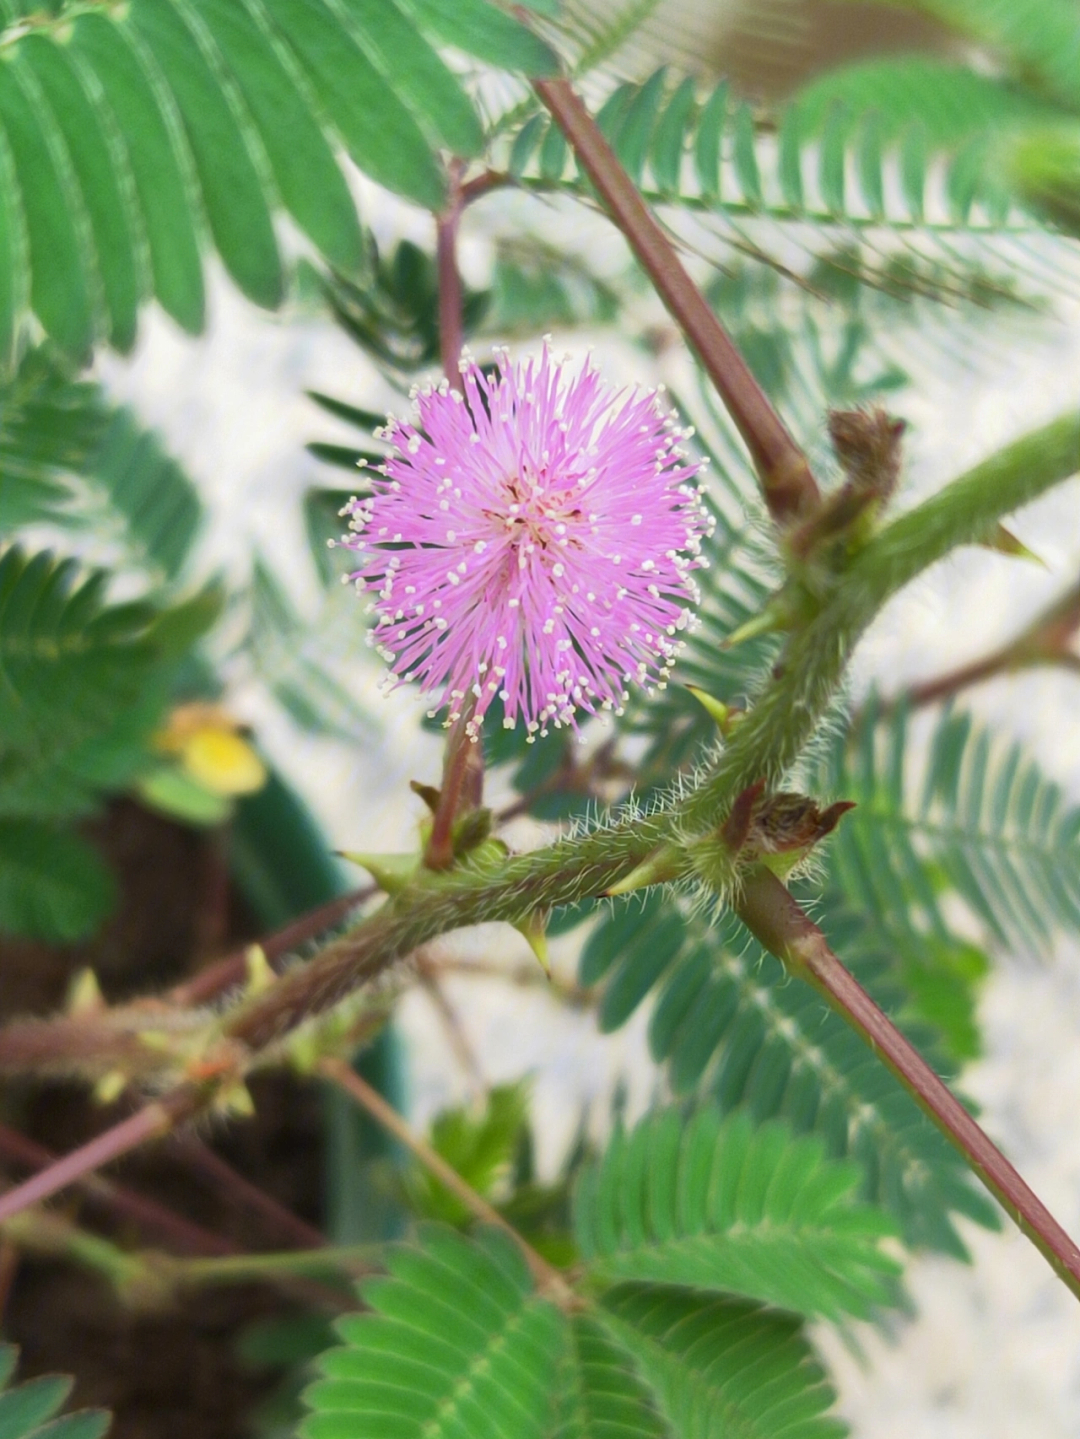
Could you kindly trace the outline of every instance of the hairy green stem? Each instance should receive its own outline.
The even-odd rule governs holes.
[[[776,776],[795,760],[833,697],[855,642],[890,596],[957,545],[979,541],[994,522],[1080,469],[1080,412],[1072,412],[1007,447],[892,524],[866,547],[811,621],[791,635],[775,675],[734,735],[707,779],[691,795],[645,817],[628,819],[530,854],[501,859],[473,857],[448,872],[428,873],[364,922],[329,945],[308,963],[287,973],[265,993],[242,1002],[223,1026],[225,1038],[243,1042],[255,1055],[278,1042],[304,1020],[327,1009],[422,944],[456,928],[492,920],[521,921],[537,908],[549,908],[604,893],[671,836],[719,827],[736,795],[760,778]],[[205,1106],[210,1096],[190,1086],[170,1094],[0,1198],[0,1220],[50,1195]]]
[[[736,912],[758,940],[796,976],[812,985],[874,1051],[966,1160],[973,1171],[1032,1241],[1076,1297],[1080,1299],[1080,1249],[925,1060],[866,993],[829,947],[823,933],[807,916],[779,879],[762,865],[748,875],[733,902]]]
[[[307,1015],[321,1011],[422,944],[451,929],[491,920],[519,921],[536,909],[562,905],[607,891],[672,834],[703,833],[721,824],[735,795],[762,777],[774,780],[796,760],[834,696],[855,643],[888,598],[957,545],[978,540],[990,524],[1080,469],[1080,415],[1078,411],[1050,423],[996,454],[893,523],[865,548],[811,622],[791,635],[773,679],[736,731],[708,779],[686,798],[655,813],[500,862],[464,864],[403,891],[363,924],[334,942],[306,966],[287,975],[268,992],[245,1005],[227,1027],[227,1035],[257,1050],[276,1041]]]
[[[780,659],[775,676],[732,739],[711,776],[683,803],[683,820],[703,830],[722,821],[733,796],[761,777],[775,779],[796,759],[836,691],[856,643],[889,598],[957,546],[980,541],[995,522],[1080,470],[1080,411],[1072,411],[1004,448],[892,523],[864,548],[811,621],[793,634]]]

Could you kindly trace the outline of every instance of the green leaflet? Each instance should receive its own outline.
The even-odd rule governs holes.
[[[0,819],[0,933],[50,942],[68,943],[90,936],[109,913],[116,899],[114,880],[93,849],[75,835],[31,819]]]
[[[842,1421],[825,1415],[835,1397],[802,1334],[800,1321],[738,1300],[700,1296],[686,1289],[626,1284],[604,1294],[599,1315],[602,1326],[632,1358],[636,1376],[646,1384],[672,1436],[738,1436],[745,1439],[841,1439],[848,1431]]]
[[[18,1356],[18,1349],[10,1345],[0,1345],[0,1411],[0,1434],[3,1439],[102,1439],[110,1426],[110,1414],[101,1410],[85,1410],[55,1418],[70,1393],[73,1381],[65,1376],[44,1376],[8,1388]]]
[[[70,171],[70,160],[55,121],[32,74],[17,59],[0,67],[0,122],[10,151],[26,226],[31,274],[30,297],[33,308],[48,332],[67,350],[85,360],[97,335],[95,308],[93,257],[88,245],[89,231],[78,190]]]
[[[110,605],[105,598],[106,573],[85,571],[73,560],[58,560],[47,551],[31,556],[12,545],[0,560],[0,816],[52,818],[84,811],[99,791],[121,789],[148,765],[147,743],[167,703],[177,664],[217,614],[217,601],[209,592],[166,610],[145,602]]]
[[[624,1439],[673,1439],[673,1431],[659,1412],[649,1391],[636,1372],[633,1359],[594,1318],[578,1314],[569,1320],[570,1344],[557,1377],[558,1418],[551,1439]]]
[[[451,23],[434,0],[132,0],[132,4],[3,34],[5,63],[0,69],[0,173],[8,178],[0,198],[0,356],[11,362],[28,305],[54,340],[81,359],[102,336],[122,350],[134,344],[139,304],[154,296],[185,329],[198,332],[205,320],[201,244],[209,238],[238,286],[258,304],[274,308],[284,296],[284,280],[274,225],[275,210],[285,208],[333,266],[343,273],[358,273],[364,260],[359,223],[335,151],[341,142],[359,166],[389,187],[434,210],[441,206],[446,185],[439,150],[472,157],[483,147],[482,125],[468,94],[428,41]],[[511,16],[473,0],[475,42],[530,72],[555,67],[548,47]]]
[[[113,24],[102,14],[89,13],[77,17],[69,45],[84,84],[100,109],[130,170],[141,222],[148,247],[154,292],[167,312],[188,332],[199,333],[204,321],[204,287],[197,238],[201,219],[195,182],[173,102],[144,52],[126,27]]]
[[[350,29],[344,28],[327,4],[310,5],[303,0],[263,0],[265,8],[301,63],[353,159],[376,180],[430,208],[440,209],[444,195],[444,182],[441,170],[412,114],[363,53]]]
[[[0,387],[0,535],[42,520],[80,532],[87,528],[121,546],[123,567],[145,570],[155,579],[175,579],[182,570],[201,523],[202,509],[193,484],[153,433],[142,429],[129,411],[112,408],[98,385],[74,380],[46,349],[27,352],[15,377]]]
[[[859,802],[849,824],[840,828],[833,851],[833,870],[846,895],[893,933],[911,932],[947,944],[953,936],[941,910],[944,890],[957,894],[995,942],[1031,952],[1044,952],[1056,932],[1080,930],[1080,811],[1019,744],[1000,741],[962,712],[945,711],[931,742],[930,763],[921,798],[913,795],[906,773],[907,721],[904,712],[879,720],[871,707],[848,754],[836,748],[827,782]]]
[[[199,15],[236,79],[264,146],[282,202],[323,254],[335,267],[350,273],[362,265],[362,239],[355,208],[323,123],[316,97],[286,44],[274,33],[261,6],[226,0],[193,0]]]
[[[494,65],[536,76],[552,75],[558,72],[558,58],[548,45],[513,17],[486,0],[402,0],[402,5],[414,15],[418,26],[443,43],[454,46]]]
[[[339,0],[343,8],[356,17],[359,42],[377,68],[428,131],[434,144],[443,146],[462,158],[476,156],[483,146],[483,131],[478,117],[456,78],[405,17],[397,0]]]
[[[808,986],[790,979],[728,913],[713,921],[681,914],[675,901],[650,895],[645,912],[624,905],[595,927],[585,949],[591,973],[605,972],[618,962],[637,926],[667,935],[666,963],[654,980],[656,999],[648,1030],[654,1058],[666,1064],[675,1093],[711,1095],[724,1113],[744,1106],[756,1122],[784,1118],[795,1132],[819,1134],[830,1157],[858,1159],[863,1171],[861,1198],[883,1207],[896,1219],[909,1246],[938,1248],[961,1257],[967,1254],[951,1219],[955,1211],[991,1227],[997,1224],[995,1208],[971,1185],[966,1166],[875,1055]],[[897,986],[894,964],[866,941],[865,922],[853,916],[826,910],[823,923],[831,944],[888,1012],[902,1014],[910,996]],[[947,1073],[948,1061],[930,1047],[931,1060]],[[681,938],[672,945],[676,922],[681,925]]]
[[[193,156],[209,225],[221,257],[238,286],[256,303],[273,309],[283,296],[283,277],[271,220],[259,153],[248,118],[233,83],[207,39],[173,0],[131,0],[131,25],[153,55],[176,101]]]
[[[714,1106],[705,1106],[690,1118],[677,1108],[651,1113],[627,1135],[617,1130],[601,1160],[583,1171],[575,1196],[575,1233],[593,1275],[608,1281],[637,1280],[736,1294],[797,1312],[837,1318],[846,1313],[865,1318],[876,1306],[889,1302],[898,1266],[881,1252],[878,1241],[893,1230],[884,1213],[853,1202],[862,1177],[858,1165],[827,1160],[821,1139],[794,1136],[786,1125],[772,1122],[755,1129],[745,1110],[723,1118]]]
[[[83,89],[83,78],[72,62],[69,49],[49,43],[42,35],[29,34],[20,47],[20,56],[40,86],[40,104],[50,110],[69,153],[72,170],[89,220],[95,262],[101,278],[105,307],[109,317],[108,339],[117,348],[126,352],[134,343],[139,303],[145,296],[147,278],[142,253],[142,237],[135,209],[131,176],[121,147],[106,127],[101,111]]]
[[[313,1412],[300,1429],[306,1439],[507,1439],[546,1439],[553,1411],[551,1379],[565,1345],[564,1319],[556,1308],[534,1294],[531,1279],[515,1244],[498,1231],[483,1230],[471,1241],[438,1226],[423,1226],[417,1246],[397,1247],[389,1255],[390,1278],[370,1281],[363,1289],[373,1314],[342,1319],[337,1326],[346,1344],[321,1356],[322,1376],[305,1394]]]

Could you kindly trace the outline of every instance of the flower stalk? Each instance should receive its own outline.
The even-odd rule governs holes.
[[[464,202],[461,188],[462,162],[454,158],[449,165],[447,206],[436,221],[436,254],[438,281],[440,354],[443,371],[451,388],[461,393],[460,361],[463,345],[463,289],[457,258],[457,235]]]
[[[424,1167],[482,1223],[494,1226],[510,1237],[519,1248],[539,1289],[555,1302],[572,1308],[576,1303],[575,1297],[563,1276],[537,1252],[509,1222],[481,1195],[420,1135],[416,1133],[384,1097],[342,1060],[326,1059],[320,1065],[321,1072],[341,1089],[416,1157]]]

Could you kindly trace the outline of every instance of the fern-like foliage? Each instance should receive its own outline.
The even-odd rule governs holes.
[[[628,1439],[671,1439],[672,1431],[657,1406],[646,1384],[638,1377],[632,1356],[620,1346],[596,1319],[584,1314],[571,1317],[569,1345],[557,1375],[556,1421],[551,1439],[606,1439],[617,1434]]]
[[[786,1125],[772,1121],[755,1129],[745,1110],[722,1118],[715,1106],[705,1106],[689,1119],[677,1108],[650,1114],[628,1136],[617,1130],[601,1161],[584,1171],[575,1195],[575,1229],[580,1249],[595,1273],[611,1280],[644,1280],[737,1294],[794,1311],[836,1318],[844,1312],[862,1316],[889,1299],[888,1281],[899,1269],[880,1249],[879,1240],[893,1230],[884,1213],[852,1200],[862,1178],[858,1164],[827,1161],[820,1138],[794,1137]]]
[[[83,358],[98,338],[126,350],[134,343],[139,304],[153,296],[184,328],[197,333],[204,321],[203,240],[207,234],[239,288],[258,304],[273,307],[284,297],[284,276],[273,216],[284,209],[330,264],[356,274],[364,261],[356,209],[338,162],[339,147],[377,181],[431,209],[441,206],[446,185],[438,150],[474,157],[483,146],[483,126],[468,96],[431,43],[448,41],[498,64],[529,72],[550,71],[555,57],[538,36],[482,0],[224,0],[135,0],[122,8],[80,7],[27,24],[7,6],[0,92],[0,357],[14,356],[28,308],[63,349]]]
[[[342,1319],[337,1328],[347,1344],[321,1356],[322,1376],[305,1394],[313,1412],[300,1429],[305,1439],[564,1439],[684,1439],[732,1433],[748,1439],[772,1439],[781,1432],[795,1439],[836,1439],[845,1426],[822,1415],[834,1398],[801,1332],[801,1320],[738,1299],[660,1284],[603,1286],[602,1276],[587,1275],[587,1287],[568,1314],[537,1293],[518,1249],[503,1233],[482,1229],[470,1240],[438,1226],[423,1225],[415,1245],[394,1247],[388,1259],[390,1277],[363,1286],[373,1314]]]
[[[831,871],[849,899],[893,934],[924,936],[931,943],[949,943],[952,934],[944,912],[945,893],[957,895],[997,944],[1027,953],[1043,951],[1056,933],[1080,930],[1080,810],[1018,744],[1000,740],[966,713],[946,710],[931,737],[929,765],[920,796],[915,794],[908,773],[908,717],[903,711],[879,719],[871,706],[849,748],[837,747],[828,779],[859,804],[837,836],[831,858]]]
[[[110,887],[99,862],[81,840],[56,828],[57,821],[87,812],[102,791],[120,789],[153,765],[148,741],[163,713],[180,660],[217,614],[217,598],[209,593],[167,609],[145,602],[108,603],[106,571],[86,572],[73,560],[59,560],[46,551],[31,556],[13,545],[0,558],[0,930],[68,940],[90,932],[110,903]]]
[[[778,1116],[797,1132],[819,1134],[830,1156],[855,1158],[864,1169],[862,1196],[891,1212],[909,1246],[932,1247],[962,1257],[967,1253],[950,1216],[956,1212],[994,1228],[997,1212],[971,1184],[966,1167],[901,1086],[854,1033],[807,986],[788,982],[780,964],[763,950],[728,913],[712,924],[659,895],[617,905],[591,932],[581,954],[580,981],[588,986],[603,982],[598,1019],[602,1030],[618,1029],[655,988],[656,998],[648,1032],[653,1057],[666,1065],[677,1093],[709,1093],[725,1112],[743,1106],[759,1122]],[[897,987],[894,970],[859,917],[827,912],[821,919],[832,945],[883,1007],[897,1018],[903,1016],[909,997]],[[949,1059],[932,1045],[933,1033],[922,1025],[911,1034],[941,1071],[949,1071]]]
[[[835,1398],[801,1331],[799,1320],[732,1299],[705,1296],[686,1289],[627,1284],[607,1293],[601,1303],[602,1323],[632,1357],[635,1369],[650,1389],[672,1439],[695,1439],[699,1436],[740,1435],[750,1439],[840,1439],[848,1432],[845,1423],[825,1413]]]
[[[845,67],[814,82],[779,113],[764,113],[722,82],[704,96],[692,76],[675,81],[662,69],[642,83],[626,82],[614,88],[597,112],[597,120],[630,175],[653,204],[705,216],[720,238],[768,261],[779,228],[813,257],[849,241],[863,250],[855,270],[861,279],[909,294],[986,297],[1013,289],[1008,266],[998,259],[992,285],[970,270],[973,253],[995,254],[994,236],[1032,236],[1067,211],[1068,174],[1057,175],[1051,195],[1037,159],[1070,122],[1065,111],[1018,80],[992,77],[962,65],[919,56]],[[524,186],[587,192],[587,185],[546,115],[533,112],[515,132],[507,154],[508,169]],[[935,235],[937,260],[929,263],[927,245]],[[784,267],[791,266],[791,244],[786,245]]]
[[[482,1197],[495,1200],[506,1195],[527,1125],[528,1097],[526,1084],[495,1086],[488,1094],[484,1113],[477,1115],[462,1107],[444,1111],[433,1120],[429,1143]],[[470,1217],[461,1201],[420,1167],[406,1173],[405,1180],[413,1211],[424,1217],[460,1225]]]
[[[10,1387],[18,1357],[18,1349],[10,1345],[0,1345],[0,1432],[4,1439],[102,1439],[110,1427],[110,1414],[101,1410],[83,1410],[64,1415],[58,1414],[71,1391],[73,1380],[64,1376],[44,1376]]]
[[[71,378],[68,367],[44,347],[28,352],[12,380],[0,388],[0,535],[40,521],[77,533],[92,532],[97,542],[111,545],[121,566],[135,568],[154,581],[175,580],[189,556],[203,516],[200,501],[190,480],[153,433],[142,428],[130,411],[110,406],[100,386]]]
[[[344,1319],[337,1326],[347,1345],[321,1356],[323,1376],[306,1394],[314,1410],[300,1431],[308,1439],[415,1439],[545,1439],[552,1414],[551,1379],[564,1347],[563,1319],[558,1309],[535,1293],[528,1270],[516,1246],[498,1231],[482,1230],[476,1240],[466,1240],[446,1228],[424,1227],[417,1246],[395,1248],[388,1259],[390,1277],[365,1284],[364,1295],[375,1314]]]
[[[968,224],[976,195],[996,205],[995,220],[1000,224],[1009,198],[993,188],[994,174],[983,174],[981,193],[967,141],[1030,121],[1044,121],[1054,112],[1036,97],[962,67],[931,60],[913,59],[847,68],[811,87],[776,120],[764,124],[749,101],[739,98],[724,80],[702,99],[689,76],[673,87],[662,69],[642,83],[626,82],[614,89],[596,116],[627,172],[654,202],[828,224],[908,226],[927,222],[935,160],[949,165],[949,212],[937,220],[949,228]],[[568,173],[569,154],[551,136],[551,122],[539,115],[515,138],[508,165],[515,176],[550,183],[581,183]],[[895,196],[886,169],[899,158],[903,183]]]
[[[336,675],[338,661],[361,642],[362,622],[354,596],[333,585],[312,621],[301,615],[272,571],[261,561],[255,562],[250,594],[251,618],[245,645],[246,657],[279,704],[302,729],[355,743],[371,737],[373,722],[364,707]]]

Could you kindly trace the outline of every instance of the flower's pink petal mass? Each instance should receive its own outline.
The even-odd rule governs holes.
[[[370,594],[377,617],[372,637],[396,681],[415,680],[456,718],[471,694],[476,704],[469,731],[475,734],[492,700],[501,698],[507,726],[522,718],[531,736],[574,721],[576,713],[621,708],[630,682],[648,684],[665,679],[697,595],[692,573],[711,522],[694,479],[701,467],[679,445],[685,437],[655,392],[609,392],[589,362],[576,371],[554,362],[546,345],[540,357],[514,365],[499,351],[496,374],[485,375],[471,359],[462,365],[464,397],[443,384],[415,395],[417,424],[390,418],[382,435],[395,449],[373,478],[373,494],[346,507],[352,531],[342,542],[362,558],[350,579]]]

